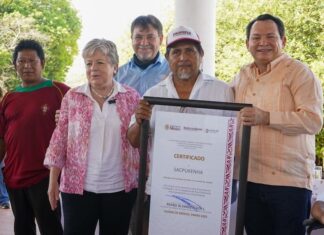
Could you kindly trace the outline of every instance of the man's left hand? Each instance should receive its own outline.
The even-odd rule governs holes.
[[[269,125],[270,119],[270,113],[266,111],[260,109],[256,107],[247,107],[240,110],[240,120],[241,120],[243,125],[251,126],[260,125]]]

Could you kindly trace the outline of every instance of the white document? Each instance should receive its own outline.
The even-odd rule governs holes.
[[[236,119],[232,117],[224,117],[208,115],[164,112],[159,111],[156,116],[153,157],[150,216],[149,235],[171,235],[175,234],[188,235],[198,235],[229,234],[230,204],[236,125]]]

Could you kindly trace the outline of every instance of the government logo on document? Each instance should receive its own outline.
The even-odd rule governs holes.
[[[210,129],[206,128],[205,131],[207,133],[218,133],[219,131],[220,130],[214,129]]]
[[[166,130],[174,130],[178,131],[181,130],[181,126],[176,125],[166,124],[165,127]]]

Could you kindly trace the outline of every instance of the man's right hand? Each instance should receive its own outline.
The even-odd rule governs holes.
[[[140,101],[135,111],[135,116],[137,124],[141,124],[143,119],[148,120],[150,120],[152,112],[152,107],[148,102],[144,100],[140,100]]]
[[[142,122],[142,120],[150,120],[152,112],[152,107],[148,102],[144,100],[140,100],[139,104],[138,105],[135,110],[135,116],[136,122],[129,127],[127,133],[127,137],[132,146],[137,148],[138,147],[140,146],[140,130]]]

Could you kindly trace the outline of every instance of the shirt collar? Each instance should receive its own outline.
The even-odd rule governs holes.
[[[194,85],[191,91],[189,99],[194,99],[194,98],[196,94],[204,83],[204,81],[210,81],[216,79],[212,77],[204,75],[202,72],[200,72]],[[174,98],[179,98],[178,94],[175,88],[172,77],[173,77],[172,71],[166,79],[161,82],[159,86],[163,86],[167,87],[167,88]]]
[[[159,52],[158,51],[158,56],[156,60],[153,64],[152,64],[147,67],[151,67],[151,66],[159,63],[160,64],[163,62],[164,58],[164,56]],[[134,57],[133,56],[129,62],[133,68],[134,66],[138,67],[134,61]]]
[[[90,90],[90,86],[88,82],[84,84],[76,88],[75,88],[74,92],[80,93],[85,95],[91,98],[92,98]],[[125,93],[126,91],[126,89],[119,83],[114,80],[113,79],[114,87],[114,91],[109,99],[113,98],[114,97],[119,93]]]
[[[30,92],[38,90],[42,88],[48,87],[52,87],[53,85],[53,81],[51,80],[45,79],[45,80],[38,84],[30,87],[23,87],[20,85],[17,87],[16,87],[15,91],[18,92]]]
[[[252,63],[250,66],[250,67],[255,75],[259,76],[262,75],[266,74],[270,72],[280,64],[280,62],[286,58],[286,54],[283,53],[283,54],[279,56],[279,57],[272,61],[267,65],[267,70],[263,74],[259,74],[258,69],[258,68],[255,63]]]
[[[274,68],[278,65],[280,64],[280,62],[286,58],[286,54],[283,54],[277,58],[270,63],[271,65],[272,70]]]

